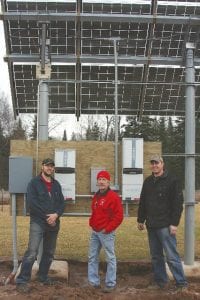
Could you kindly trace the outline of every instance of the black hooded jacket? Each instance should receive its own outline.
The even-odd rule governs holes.
[[[140,197],[140,201],[138,211],[138,217],[137,219],[138,223],[146,223],[147,228],[160,228],[167,227],[170,225],[178,226],[183,208],[183,195],[176,177],[170,174],[165,170],[161,177],[155,177],[152,175],[146,178],[143,185]]]
[[[30,211],[30,216],[32,220],[50,230],[58,230],[59,226],[59,217],[63,214],[64,210],[64,198],[62,192],[61,187],[58,181],[52,178],[52,187],[51,194],[49,194],[46,186],[40,175],[32,179],[29,184],[27,190],[27,198]],[[47,214],[52,214],[56,212],[59,216],[56,221],[56,226],[53,227],[47,224],[46,220],[47,218]]]

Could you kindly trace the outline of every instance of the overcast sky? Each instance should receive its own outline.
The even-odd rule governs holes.
[[[3,23],[4,22],[0,21],[0,35],[1,39],[0,54],[0,88],[1,92],[4,92],[8,97],[11,104],[10,88],[8,72],[7,64],[4,62],[3,58],[6,54],[5,43],[3,27]]]

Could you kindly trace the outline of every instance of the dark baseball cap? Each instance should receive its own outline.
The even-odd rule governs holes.
[[[44,165],[50,165],[50,164],[54,166],[55,166],[54,160],[50,158],[47,158],[43,160],[42,163]]]

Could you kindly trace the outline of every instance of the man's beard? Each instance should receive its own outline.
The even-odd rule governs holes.
[[[43,171],[44,175],[47,177],[51,177],[51,174],[49,174]]]

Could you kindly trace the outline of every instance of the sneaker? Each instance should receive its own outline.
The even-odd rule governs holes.
[[[168,285],[163,283],[162,284],[160,283],[161,284],[155,283],[151,284],[147,287],[149,290],[163,290],[167,289]]]
[[[17,284],[16,287],[17,291],[21,293],[24,293],[25,294],[30,292],[30,288],[27,283],[19,283],[21,284]]]
[[[188,286],[186,285],[177,285],[176,288],[177,291],[180,292],[187,291],[188,290]]]
[[[89,282],[89,287],[96,289],[100,289],[101,287],[101,285],[96,285]]]
[[[116,286],[105,286],[102,291],[105,293],[110,293],[114,291],[115,287]]]
[[[159,290],[160,288],[161,287],[157,284],[150,284],[150,286],[149,284],[147,288],[150,290]]]

